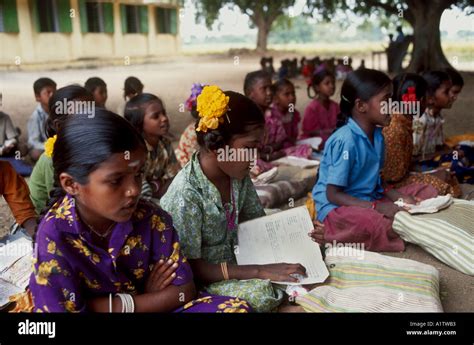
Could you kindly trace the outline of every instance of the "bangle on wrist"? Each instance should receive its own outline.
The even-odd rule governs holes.
[[[229,280],[229,276],[228,271],[227,262],[223,262],[219,265],[221,265],[221,269],[223,276],[224,280]]]

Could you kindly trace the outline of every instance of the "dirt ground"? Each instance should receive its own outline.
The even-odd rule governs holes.
[[[124,103],[122,96],[123,83],[126,77],[134,75],[139,78],[145,86],[145,92],[155,93],[164,100],[171,123],[171,133],[177,138],[191,120],[191,116],[186,112],[180,112],[180,106],[187,98],[192,83],[197,82],[219,85],[223,89],[241,92],[245,74],[259,68],[258,56],[239,56],[237,61],[234,55],[211,56],[164,58],[157,63],[138,65],[102,67],[93,69],[75,69],[40,71],[16,71],[0,72],[0,89],[2,93],[0,110],[10,115],[15,123],[23,132],[22,139],[25,140],[27,120],[36,106],[32,85],[37,78],[44,76],[52,78],[61,87],[74,83],[83,84],[88,77],[97,76],[105,80],[108,86],[108,95],[107,108],[117,112],[119,108],[123,109]],[[396,256],[420,261],[435,266],[440,272],[440,292],[445,312],[474,312],[474,278],[455,271],[414,245],[409,245],[404,253],[390,254]],[[446,122],[444,126],[446,136],[474,132],[474,72],[464,72],[465,86],[453,108],[444,112]],[[303,79],[293,80],[297,89],[297,108],[302,114],[309,101],[306,92],[306,85]],[[0,202],[0,237],[5,234],[13,219],[3,199]],[[341,84],[339,80],[334,100],[338,99]]]

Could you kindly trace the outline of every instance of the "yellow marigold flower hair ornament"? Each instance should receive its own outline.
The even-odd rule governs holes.
[[[226,114],[227,121],[230,123],[229,118],[226,113],[230,110],[228,107],[229,99],[219,87],[214,85],[209,86],[205,86],[200,94],[197,98],[197,107],[196,109],[200,118],[196,131],[200,131],[205,133],[210,129],[217,129],[220,124],[224,122],[223,114]]]
[[[50,158],[52,157],[54,149],[54,145],[57,139],[57,135],[53,135],[55,136],[48,138],[46,142],[45,143],[45,155]]]

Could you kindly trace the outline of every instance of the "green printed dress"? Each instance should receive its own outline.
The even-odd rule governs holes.
[[[167,192],[160,201],[162,208],[171,214],[175,228],[179,235],[180,241],[184,254],[190,259],[203,259],[210,263],[217,264],[224,262],[231,264],[237,264],[234,252],[237,245],[237,235],[236,230],[228,231],[225,210],[218,190],[203,173],[198,158],[199,153],[195,152],[190,161],[178,174],[174,179]],[[237,297],[247,300],[256,312],[269,312],[275,310],[281,302],[283,297],[283,291],[275,288],[269,280],[251,279],[249,280],[225,280],[211,284],[205,287],[208,292],[213,294]],[[232,178],[232,186],[236,208],[236,224],[246,221],[266,215],[265,214],[249,176],[240,181]],[[225,205],[232,211],[232,204]]]

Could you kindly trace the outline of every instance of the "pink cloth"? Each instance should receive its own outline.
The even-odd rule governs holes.
[[[301,139],[317,136],[309,133],[316,130],[323,130],[324,132],[319,135],[323,140],[320,148],[323,148],[326,141],[334,129],[336,128],[337,116],[340,111],[339,106],[336,102],[330,100],[329,107],[327,110],[316,98],[313,101],[309,103],[305,110],[304,117],[303,116]]]
[[[375,251],[399,252],[404,250],[405,246],[403,240],[393,231],[392,226],[393,220],[385,217],[380,213],[375,210],[352,206],[341,206],[331,211],[324,220],[325,232],[325,241],[330,244],[334,241],[342,243],[364,243],[364,250]],[[435,188],[430,185],[414,184],[397,189],[400,193],[423,199],[433,198],[437,196],[437,192]],[[385,197],[376,202],[393,202]]]
[[[294,113],[283,114],[278,110],[276,106],[272,106],[270,111],[265,112],[265,121],[266,137],[264,143],[266,145],[272,145],[281,143],[283,144],[282,148],[286,155],[308,158],[311,156],[312,148],[308,145],[296,145],[293,143],[297,140],[298,125],[300,117],[299,112],[295,109]]]

